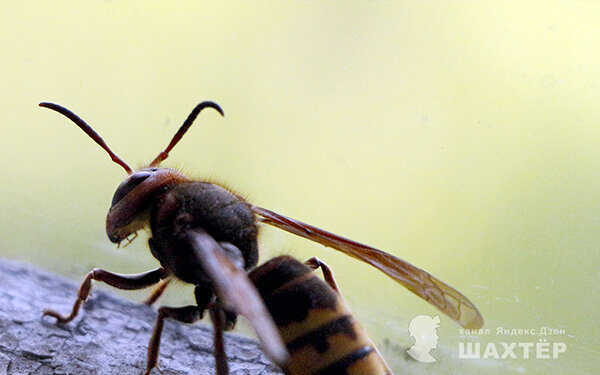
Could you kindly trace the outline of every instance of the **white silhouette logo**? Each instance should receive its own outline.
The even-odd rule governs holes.
[[[415,343],[407,352],[412,358],[420,362],[429,363],[438,361],[428,353],[437,347],[439,337],[436,330],[440,324],[440,319],[438,314],[433,318],[427,315],[419,315],[414,317],[409,324],[409,329],[410,337],[414,337]]]

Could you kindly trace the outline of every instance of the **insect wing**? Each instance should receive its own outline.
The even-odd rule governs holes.
[[[254,286],[248,278],[245,271],[234,264],[225,253],[224,249],[207,233],[199,230],[191,230],[187,233],[190,246],[197,255],[206,273],[213,284],[217,295],[226,308],[233,310],[250,321],[267,355],[277,364],[284,365],[287,361],[289,355],[279,334],[275,324],[267,310],[262,299]]]
[[[350,256],[372,265],[419,296],[433,305],[465,328],[476,329],[483,325],[483,319],[476,307],[466,297],[456,290],[423,270],[409,263],[390,254],[369,246],[353,241],[313,226],[260,207],[252,206],[253,212],[259,216],[261,221],[297,235],[338,250]]]

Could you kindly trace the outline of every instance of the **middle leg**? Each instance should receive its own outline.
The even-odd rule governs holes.
[[[201,319],[202,313],[197,305],[189,305],[182,307],[160,307],[158,310],[158,315],[148,347],[147,366],[145,375],[149,375],[153,368],[157,366],[158,358],[159,354],[161,337],[165,319],[168,318],[185,323],[193,323]]]

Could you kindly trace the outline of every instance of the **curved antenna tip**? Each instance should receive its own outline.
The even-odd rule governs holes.
[[[59,106],[55,104],[50,102],[41,102],[37,105],[40,107],[49,108],[56,107]]]
[[[67,117],[89,136],[97,144],[106,151],[114,162],[124,168],[128,174],[132,174],[132,169],[121,159],[111,151],[99,134],[94,131],[86,122],[77,115],[68,109],[60,105],[48,102],[40,102],[39,106],[53,110]]]
[[[224,118],[224,112],[219,105],[212,101],[203,101],[196,106],[188,116],[177,132],[171,140],[168,146],[162,151],[158,155],[149,165],[151,167],[159,165],[160,163],[168,157],[169,153],[173,148],[177,144],[193,123],[196,118],[201,111],[206,108],[211,108],[219,112]]]
[[[197,107],[199,111],[205,108],[209,107],[214,109],[220,113],[223,117],[225,116],[224,112],[220,106],[216,103],[212,101],[203,101],[205,102],[201,102]]]

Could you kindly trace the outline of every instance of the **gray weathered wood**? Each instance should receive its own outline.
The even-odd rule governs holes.
[[[144,374],[147,346],[157,314],[153,308],[127,301],[95,288],[79,316],[66,326],[57,326],[51,318],[42,319],[42,310],[48,307],[67,312],[71,309],[78,287],[76,283],[27,265],[0,259],[0,375],[19,375],[24,374],[45,375],[50,374],[63,375],[110,374],[135,375]],[[201,374],[214,374],[214,360],[212,356],[212,329],[202,323],[190,325],[167,321],[163,334],[159,363],[164,375]],[[254,340],[235,334],[226,334],[226,341],[231,375],[244,374],[263,375],[280,374],[279,370],[266,358]],[[161,374],[156,368],[152,374]]]

